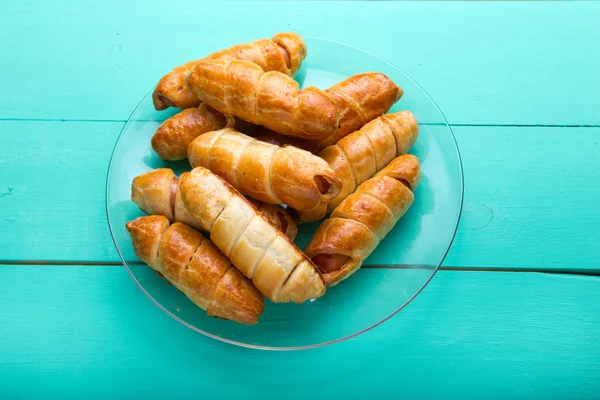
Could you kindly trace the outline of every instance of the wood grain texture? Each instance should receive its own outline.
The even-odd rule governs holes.
[[[489,268],[507,268],[558,269],[573,271],[599,270],[600,248],[600,226],[597,222],[600,215],[596,206],[600,203],[600,192],[592,182],[597,181],[596,172],[600,166],[600,128],[508,128],[456,127],[454,131],[463,161],[465,184],[464,206],[460,225],[452,247],[445,261],[445,265],[474,267],[484,265]]]
[[[118,256],[113,246],[107,224],[105,195],[106,175],[112,149],[122,127],[123,123],[29,122],[0,121],[0,142],[5,150],[0,161],[0,258],[6,260],[35,259],[78,260],[117,260]]]
[[[0,99],[0,118],[123,120],[163,74],[176,65],[231,44],[269,36],[278,31],[295,30],[303,35],[337,40],[357,46],[388,59],[417,80],[435,99],[452,124],[600,125],[600,110],[597,100],[600,84],[597,74],[600,52],[594,51],[600,41],[600,2],[506,2],[486,3],[458,2],[291,2],[276,6],[274,2],[227,2],[227,7],[237,12],[223,12],[223,4],[183,0],[175,7],[165,7],[164,1],[146,1],[142,7],[134,1],[111,0],[100,2],[59,0],[51,2],[4,2],[0,7],[0,47],[7,62],[1,64],[0,84],[5,94]]]
[[[463,213],[457,236],[444,265],[450,267],[598,271],[600,228],[597,221],[600,194],[593,184],[599,160],[600,128],[455,127],[454,131],[462,154],[465,179],[465,196]],[[121,128],[121,123],[45,122],[1,121],[0,126],[0,141],[9,149],[0,160],[0,257],[5,260],[42,260],[114,262],[119,261],[107,228],[104,199],[106,174],[111,151]]]
[[[401,313],[377,328],[349,341],[314,350],[286,353],[248,350],[217,342],[194,332],[174,321],[152,304],[135,286],[122,267],[18,267],[0,266],[0,282],[12,282],[0,290],[0,360],[0,391],[4,398],[142,398],[195,397],[201,392],[203,398],[238,398],[241,390],[247,398],[276,398],[285,392],[289,398],[330,399],[333,393],[339,398],[430,398],[463,399],[499,398],[558,399],[593,399],[600,390],[600,349],[595,338],[600,326],[597,296],[600,278],[523,273],[462,272],[440,272],[420,296]],[[259,375],[240,371],[261,371]]]

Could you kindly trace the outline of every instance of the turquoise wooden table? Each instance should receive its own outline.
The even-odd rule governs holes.
[[[600,2],[548,3],[247,2],[209,5],[189,0],[174,6],[154,0],[141,6],[131,0],[0,2],[0,269],[0,398],[171,398],[178,395],[202,398],[458,398],[488,398],[591,399],[600,397],[600,242],[598,170],[600,165]],[[206,338],[172,320],[145,297],[121,266],[107,227],[104,192],[110,152],[128,115],[161,75],[171,67],[217,47],[286,30],[343,41],[382,55],[414,77],[435,99],[453,127],[462,156],[465,184],[464,208],[457,235],[442,268],[415,301],[388,322],[356,338],[324,348],[298,352],[266,352],[235,347]]]

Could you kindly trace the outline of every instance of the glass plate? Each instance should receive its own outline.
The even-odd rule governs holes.
[[[253,348],[291,350],[322,346],[353,337],[382,323],[406,306],[428,283],[442,262],[453,240],[460,216],[463,197],[463,177],[459,152],[452,132],[443,114],[426,92],[412,79],[399,69],[385,60],[358,48],[337,42],[315,38],[306,38],[308,55],[296,77],[302,87],[312,85],[324,89],[354,74],[369,71],[383,72],[404,89],[404,96],[390,111],[411,110],[420,123],[419,137],[411,152],[420,158],[422,169],[422,178],[416,191],[413,205],[367,260],[362,268],[348,279],[329,289],[322,298],[303,304],[275,304],[266,300],[265,309],[257,325],[247,326],[210,317],[135,256],[125,224],[143,214],[130,199],[130,184],[135,176],[159,167],[172,167],[177,174],[190,169],[187,162],[170,163],[160,160],[150,147],[150,139],[160,123],[179,110],[154,111],[150,92],[139,104],[124,127],[114,149],[108,172],[106,194],[108,224],[118,253],[133,279],[155,304],[176,320],[205,335],[229,343]],[[301,226],[295,243],[303,250],[319,225],[315,223]]]

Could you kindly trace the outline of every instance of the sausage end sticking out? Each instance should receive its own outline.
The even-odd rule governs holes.
[[[328,273],[337,271],[341,269],[351,258],[351,257],[341,254],[318,254],[312,258],[313,263],[317,266],[322,273]]]
[[[320,193],[324,195],[328,192],[331,186],[326,177],[320,175],[316,175],[314,178],[315,183]]]
[[[179,179],[176,177],[171,181],[170,190],[170,204],[172,215],[175,216],[176,195],[179,183]]]
[[[277,44],[278,49],[282,55],[285,61],[287,68],[291,68],[291,61],[289,53],[286,48],[279,44]]]

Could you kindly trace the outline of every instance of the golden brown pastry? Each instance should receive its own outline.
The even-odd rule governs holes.
[[[276,34],[272,39],[261,39],[248,44],[242,44],[231,47],[212,54],[203,59],[219,59],[223,60],[240,59],[255,63],[266,71],[278,71],[292,77],[299,68],[306,55],[306,46],[302,38],[295,33],[288,32]],[[187,88],[185,80],[187,74],[199,60],[194,60],[175,68],[160,79],[153,93],[153,102],[156,110],[163,110],[169,107],[178,107],[182,109],[198,107],[200,100]]]
[[[395,157],[408,152],[415,142],[418,135],[418,122],[412,113],[407,110],[395,113],[383,115],[368,123],[359,130],[343,138],[339,142],[324,149],[318,155],[331,166],[342,183],[342,188],[338,195],[326,205],[322,204],[309,210],[301,210],[296,213],[296,219],[300,222],[310,222],[319,220],[336,207],[362,183],[374,175],[391,161]]]
[[[288,144],[316,153],[384,113],[402,96],[402,90],[383,74],[377,73],[356,74],[326,90],[337,102],[341,110],[340,127],[333,136],[323,141],[312,141],[279,134],[271,130],[261,126],[253,133],[255,126],[238,118],[235,128],[243,133],[247,133],[260,140],[280,146]],[[189,108],[164,121],[158,129],[152,139],[152,147],[162,160],[178,160],[187,158],[187,147],[192,140],[201,134],[226,127],[226,119],[221,113],[204,103],[197,108]]]
[[[405,154],[395,159],[372,178],[360,185],[357,190],[336,207],[329,218],[318,229],[305,251],[306,255],[318,266],[327,285],[332,286],[345,279],[357,270],[413,203],[414,197],[413,192],[420,181],[420,164],[418,158],[410,154]]]
[[[308,152],[291,146],[281,147],[262,142],[230,128],[206,133],[193,140],[188,149],[188,158],[192,167],[204,167],[221,176],[235,188],[244,194],[269,204],[285,204],[297,210],[308,210],[328,203],[340,192],[341,182],[329,165],[322,159]]]
[[[334,97],[315,87],[307,87],[300,91],[298,82],[289,76],[276,71],[265,72],[260,66],[251,62],[240,60],[200,60],[187,75],[187,86],[197,97],[220,112],[233,115],[251,123],[264,126],[277,132],[290,136],[295,136],[311,140],[322,140],[331,136],[339,127],[340,109]]]
[[[177,160],[182,160],[187,158],[187,147],[196,137],[204,133],[224,128],[227,124],[226,117],[221,113],[204,103],[198,107],[186,109],[164,121],[158,128],[152,138],[151,143],[154,150],[161,159],[170,161]],[[240,131],[246,133],[252,133],[256,126],[245,121],[238,119],[235,122],[235,128]]]
[[[354,75],[324,91],[335,99],[341,111],[340,116],[340,127],[333,135],[323,141],[313,141],[282,135],[263,127],[258,128],[253,136],[260,140],[281,146],[287,144],[302,148],[311,152],[317,153],[328,146],[335,143],[349,134],[359,129],[368,122],[386,113],[403,95],[403,90],[384,74],[371,72]]]
[[[206,104],[201,104],[199,107],[186,109],[164,121],[158,128],[151,140],[152,147],[161,159],[166,160],[178,160],[187,158],[187,147],[191,141],[201,134],[211,131],[220,129],[226,126],[226,120],[225,116]]]
[[[145,263],[165,277],[172,284],[209,315],[246,324],[256,324],[264,308],[264,299],[260,293],[229,261],[212,243],[198,232],[180,222],[171,225],[165,216],[152,215],[140,217],[127,223],[126,227],[130,234],[136,255]]]
[[[322,296],[325,291],[325,285],[316,267],[286,236],[276,229],[236,190],[223,179],[205,168],[197,167],[181,179],[181,190],[183,202],[190,213],[204,229],[210,232],[210,237],[213,242],[245,276],[249,278],[261,293],[274,302],[292,302],[299,303]]]
[[[197,221],[189,214],[182,201],[179,180],[170,168],[160,168],[145,173],[134,178],[131,187],[131,199],[139,206],[141,210],[149,214],[165,215],[172,222],[181,222],[197,230],[203,230]],[[297,226],[295,220],[289,212],[279,205],[262,203],[255,200],[250,200],[255,207],[262,213],[269,222],[293,240],[297,233]],[[182,176],[189,173],[185,172]]]
[[[335,98],[342,110],[340,117],[340,127],[330,139],[329,137],[330,144],[334,143],[363,126],[363,125],[388,111],[403,95],[403,90],[384,74],[371,72],[354,75],[326,90],[326,92]]]

